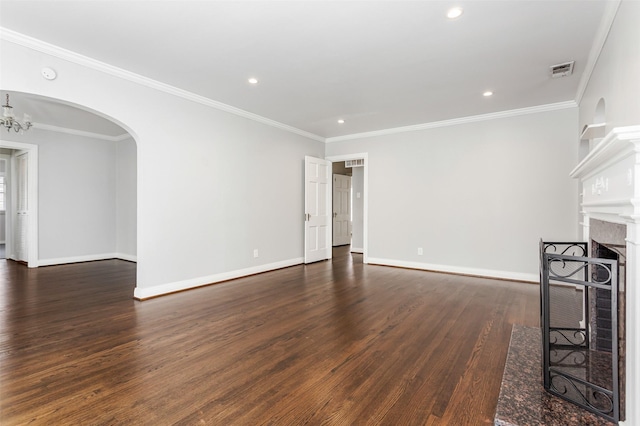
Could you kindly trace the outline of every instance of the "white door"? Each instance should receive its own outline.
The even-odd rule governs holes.
[[[304,258],[305,264],[331,258],[332,254],[331,235],[331,161],[305,156],[305,243]]]
[[[16,170],[16,219],[13,236],[14,245],[13,247],[15,254],[15,260],[20,261],[28,262],[28,230],[29,216],[28,193],[28,153],[22,153],[17,155],[15,164]]]
[[[334,174],[333,177],[333,246],[347,245],[351,243],[351,229],[352,225],[351,218],[351,177],[349,176]]]

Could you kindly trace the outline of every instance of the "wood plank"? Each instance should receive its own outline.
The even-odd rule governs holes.
[[[331,261],[297,266],[141,302],[132,300],[136,264],[114,260],[32,269],[8,260],[0,263],[0,425],[44,424],[252,424],[400,424],[407,425],[486,424],[494,415],[512,324],[538,325],[538,287],[532,285],[362,264],[361,255],[348,253],[348,247],[338,247]]]

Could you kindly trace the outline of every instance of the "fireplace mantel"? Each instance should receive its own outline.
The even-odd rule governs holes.
[[[570,174],[571,177],[580,179],[582,183],[582,210],[591,217],[602,220],[625,224],[630,220],[638,220],[640,215],[640,126],[618,127],[609,132],[579,164]]]
[[[579,179],[581,183],[581,209],[584,241],[590,241],[589,225],[591,219],[626,225],[626,305],[626,419],[621,425],[640,425],[640,311],[640,245],[640,125],[634,126],[613,128],[570,173],[571,177]]]

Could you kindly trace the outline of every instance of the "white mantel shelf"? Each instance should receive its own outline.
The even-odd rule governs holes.
[[[583,218],[583,237],[589,242],[589,228],[590,218],[626,225],[626,249],[627,257],[626,280],[626,419],[620,425],[640,425],[640,196],[640,125],[634,126],[613,128],[570,173],[571,177],[580,179],[582,196],[581,211]]]
[[[575,168],[570,174],[571,177],[580,179],[582,183],[582,207],[584,212],[590,213],[590,217],[617,223],[627,223],[629,219],[636,220],[640,219],[640,126],[614,128]]]

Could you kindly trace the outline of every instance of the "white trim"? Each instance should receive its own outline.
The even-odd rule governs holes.
[[[150,287],[141,288],[137,286],[134,291],[134,298],[141,300],[176,292],[204,286],[243,277],[288,267],[304,263],[304,258],[300,257],[283,261],[232,271],[180,281],[162,284]]]
[[[117,259],[133,262],[136,262],[137,264],[137,255],[133,255],[121,253],[115,253],[114,257]]]
[[[574,101],[567,101],[557,103],[517,109],[485,114],[458,118],[440,121],[407,126],[353,134],[328,138],[324,141],[328,143],[379,136],[416,131],[442,127],[452,126],[476,122],[517,116],[558,110],[577,107],[579,105]]]
[[[337,162],[358,159],[364,159],[363,174],[363,198],[364,196],[363,205],[363,247],[362,251],[363,255],[363,263],[368,264],[368,214],[369,194],[368,196],[369,186],[368,178],[369,172],[369,164],[368,153],[356,153],[352,154],[329,156],[324,158],[332,162]]]
[[[535,274],[522,273],[506,271],[473,268],[445,265],[432,264],[380,258],[369,258],[369,263],[378,265],[400,267],[405,268],[448,273],[498,279],[539,283],[539,275]]]
[[[41,259],[39,262],[39,266],[49,266],[84,262],[95,261],[113,259],[118,258],[118,254],[114,253],[104,253],[102,254],[98,254],[77,256],[61,258],[45,259]]]
[[[591,77],[605,44],[616,16],[621,0],[613,0],[606,2],[605,9],[600,24],[593,43],[583,72],[578,86],[575,98],[578,104],[581,102]]]
[[[38,266],[50,266],[66,264],[96,261],[115,259],[118,259],[133,262],[137,262],[137,256],[120,253],[102,253],[104,254],[99,254],[76,256],[61,258],[43,259],[38,262]]]
[[[83,66],[157,90],[230,113],[311,139],[324,142],[325,138],[311,133],[223,103],[205,97],[149,78],[114,66],[54,45],[5,28],[0,27],[0,38],[12,43],[28,48]]]
[[[98,139],[103,140],[117,142],[122,141],[131,137],[128,133],[116,136],[112,136],[108,135],[90,132],[74,129],[56,126],[40,123],[33,123],[33,128],[36,129],[61,133]]]
[[[600,207],[604,206],[609,207],[622,207],[640,205],[640,198],[621,198],[619,199],[599,200],[588,202],[583,202],[582,205],[583,208],[592,207]]]
[[[352,247],[350,250],[351,253],[360,253],[360,254],[364,253],[364,252],[363,248],[358,248]]]
[[[605,169],[620,160],[623,156],[635,155],[636,151],[635,145],[640,141],[640,124],[635,126],[617,127],[611,130],[588,154],[570,173],[571,177],[584,179],[594,175]],[[618,142],[630,142],[627,144]]]

